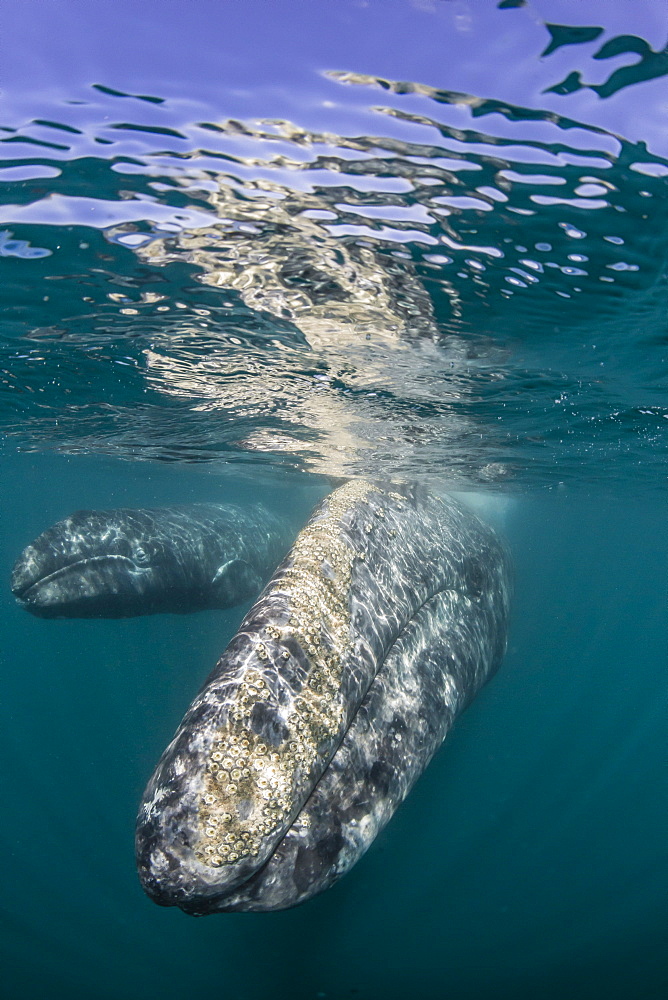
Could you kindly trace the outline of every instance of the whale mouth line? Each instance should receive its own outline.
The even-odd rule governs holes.
[[[31,592],[41,589],[44,585],[49,584],[78,571],[82,571],[94,565],[115,564],[126,564],[131,571],[140,573],[140,567],[130,557],[119,554],[108,554],[86,557],[59,567],[55,570],[21,587],[12,588],[17,599],[25,603],[31,603]]]

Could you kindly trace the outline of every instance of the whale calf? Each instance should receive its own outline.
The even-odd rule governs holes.
[[[197,914],[234,910],[276,911],[302,902],[331,885],[359,859],[421,774],[456,717],[500,663],[505,647],[510,587],[509,557],[496,535],[465,507],[416,487],[352,481],[332,493],[317,508],[249,613],[191,706],[148,785],[139,812],[136,834],[137,867],[144,889],[157,903]]]
[[[79,511],[51,526],[24,550],[14,566],[11,578],[11,589],[25,609],[40,617],[90,617],[117,618],[163,612],[183,613],[229,607],[256,595],[290,545],[291,535],[286,524],[259,505],[244,507],[228,504],[193,504],[163,508],[134,510],[126,507],[107,511]]]

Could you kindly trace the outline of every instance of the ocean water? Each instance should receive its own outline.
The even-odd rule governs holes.
[[[297,3],[289,0],[145,0],[144,5],[27,1],[2,15],[0,106],[0,375],[2,719],[1,723],[4,891],[0,907],[0,994],[12,998],[170,998],[204,994],[227,1000],[457,998],[660,998],[668,991],[666,813],[668,354],[668,135],[665,125],[668,17],[664,0],[381,0]],[[357,475],[389,477],[472,493],[509,539],[516,587],[507,655],[501,670],[465,713],[420,782],[358,866],[330,891],[291,912],[195,918],[153,905],[142,893],[134,869],[133,826],[143,787],[190,701],[238,626],[245,609],[111,621],[42,621],[24,613],[8,591],[11,566],[23,547],[50,524],[76,509],[258,498],[298,527],[336,481]]]

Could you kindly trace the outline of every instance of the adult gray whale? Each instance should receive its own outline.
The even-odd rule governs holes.
[[[104,511],[79,511],[51,526],[23,551],[12,570],[11,590],[27,610],[41,617],[93,617],[116,618],[163,612],[187,612],[228,607],[255,596],[289,546],[291,539],[288,527],[260,505],[246,507],[218,504],[194,504],[164,508],[135,510],[127,508]]]
[[[493,532],[466,508],[421,489],[352,481],[334,492],[318,506],[195,699],[147,787],[139,813],[136,835],[137,866],[144,889],[157,903],[197,914],[234,910],[268,911],[290,907],[327,888],[359,859],[423,771],[456,717],[500,663],[504,651],[510,587],[507,554]]]

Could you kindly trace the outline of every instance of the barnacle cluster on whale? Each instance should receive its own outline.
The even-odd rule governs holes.
[[[353,559],[356,555],[336,530],[339,518],[353,503],[369,494],[370,485],[353,481],[330,496],[324,516],[306,526],[295,540],[286,569],[272,581],[272,589],[287,601],[287,611],[260,629],[254,651],[262,669],[267,662],[290,661],[290,649],[299,648],[305,653],[305,677],[297,697],[289,701],[281,696],[279,674],[265,676],[251,665],[241,679],[227,713],[226,724],[218,730],[210,751],[199,812],[203,836],[194,856],[214,867],[260,853],[262,839],[284,824],[291,811],[292,787],[298,774],[309,774],[323,745],[335,735],[345,714],[340,699],[341,655],[350,641],[348,596]],[[270,704],[282,702],[280,751],[253,730],[253,715]]]

